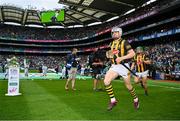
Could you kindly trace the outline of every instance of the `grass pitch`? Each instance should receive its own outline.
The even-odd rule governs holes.
[[[105,92],[94,92],[92,89],[92,80],[88,79],[89,80],[76,80],[76,86],[77,90],[75,91],[70,90],[66,91],[64,90],[65,80],[35,80],[33,81],[29,80],[25,80],[20,82],[20,91],[22,94],[21,96],[11,97],[4,96],[7,92],[7,81],[0,81],[0,120],[25,120],[27,119],[32,120],[36,119],[37,120],[85,120],[161,120],[180,120],[180,83],[165,82],[153,81],[148,81],[149,91],[149,96],[145,96],[143,90],[140,85],[134,85],[140,100],[140,110],[135,110],[133,106],[132,99],[129,93],[125,87],[122,81],[114,81],[113,86],[115,95],[118,100],[117,106],[111,111],[106,110],[109,98]]]

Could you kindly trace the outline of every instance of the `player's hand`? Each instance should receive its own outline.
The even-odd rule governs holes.
[[[137,65],[139,65],[143,63],[144,62],[141,61],[137,62]]]
[[[117,57],[116,59],[116,63],[119,64],[121,63],[121,61],[125,60],[121,57]]]

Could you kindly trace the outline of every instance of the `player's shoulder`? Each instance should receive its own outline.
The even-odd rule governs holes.
[[[127,40],[123,38],[119,39],[120,42],[126,42]]]
[[[124,39],[123,40],[125,45],[129,46],[130,44],[128,40]]]

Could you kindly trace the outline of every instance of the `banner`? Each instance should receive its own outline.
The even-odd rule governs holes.
[[[14,96],[21,95],[21,93],[19,93],[19,67],[9,67],[8,78],[8,94],[7,92],[6,96]]]

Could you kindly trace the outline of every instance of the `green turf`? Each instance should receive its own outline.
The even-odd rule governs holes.
[[[39,70],[29,70],[29,73],[39,73]],[[24,70],[20,70],[20,73],[24,73]]]
[[[4,95],[7,91],[7,81],[0,81],[0,120],[13,120],[11,119],[20,120],[25,120],[27,119],[32,120],[36,119],[37,120],[43,119],[50,120],[62,119],[67,120],[121,120],[135,119],[140,120],[140,119],[147,120],[168,120],[180,119],[180,83],[174,83],[151,81],[148,82],[150,95],[145,97],[143,90],[140,85],[136,85],[136,90],[140,99],[140,108],[137,112],[133,106],[131,97],[121,81],[114,81],[113,84],[115,94],[119,102],[117,106],[110,112],[106,111],[107,104],[109,100],[106,92],[96,92],[92,91],[92,81],[88,80],[77,80],[76,86],[77,90],[75,91],[70,90],[65,92],[64,88],[65,80],[36,80],[32,81],[28,80],[26,81],[21,81],[20,91],[23,95],[15,97],[8,97]]]

